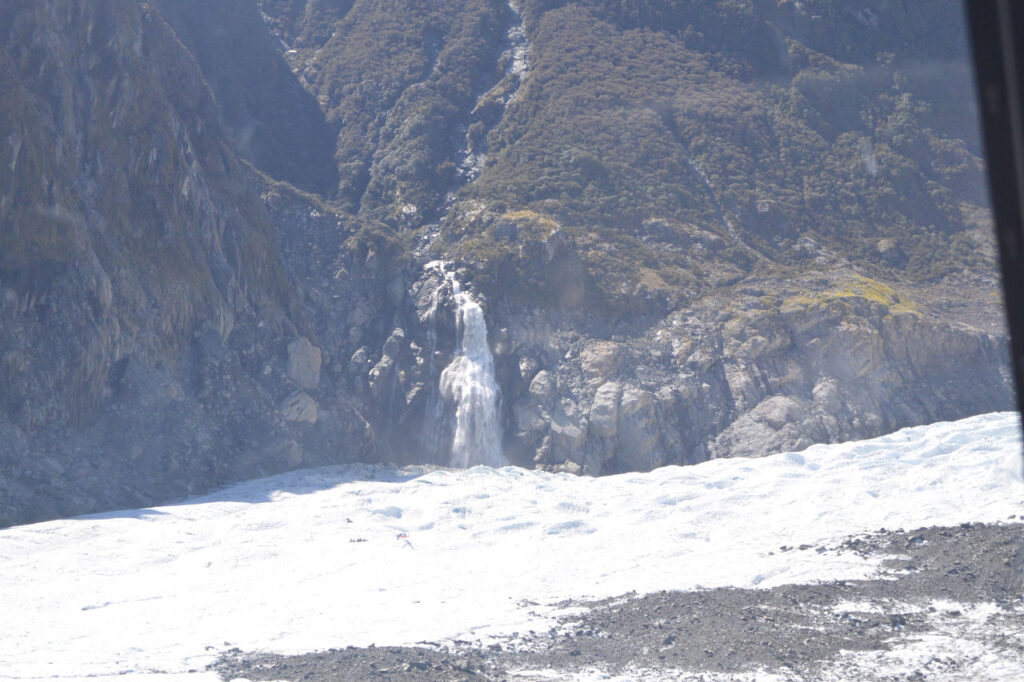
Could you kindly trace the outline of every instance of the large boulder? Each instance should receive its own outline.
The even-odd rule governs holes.
[[[529,394],[535,403],[545,407],[549,405],[556,392],[557,386],[557,379],[550,371],[542,370],[536,374],[530,383],[528,389]]]
[[[301,336],[288,343],[287,377],[294,383],[301,388],[308,390],[316,389],[319,384],[322,356],[320,348],[314,346],[305,336]]]
[[[384,400],[387,396],[390,389],[392,388],[395,369],[395,362],[390,356],[386,355],[368,372],[368,382],[373,398],[378,402]]]
[[[286,398],[281,405],[281,410],[282,414],[287,421],[315,424],[318,418],[318,406],[316,402],[313,398],[303,391],[297,391]]]
[[[619,403],[622,392],[622,386],[616,382],[607,382],[599,387],[595,394],[589,415],[589,432],[594,436],[605,438],[613,438],[618,430]]]
[[[590,344],[583,350],[580,356],[581,368],[585,379],[589,382],[600,384],[615,373],[618,368],[621,350],[619,344],[612,342],[598,341]]]
[[[622,392],[619,407],[619,413],[616,456],[620,468],[624,470],[641,471],[649,471],[665,463],[666,455],[659,442],[660,427],[657,415],[657,399],[651,392],[632,386],[625,386]]]
[[[587,427],[586,422],[575,403],[568,399],[562,399],[556,407],[551,416],[550,432],[554,456],[556,461],[570,460],[578,464],[583,462],[583,449],[587,435]]]

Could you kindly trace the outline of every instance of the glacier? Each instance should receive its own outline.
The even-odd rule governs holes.
[[[776,552],[779,546],[830,542],[873,529],[1004,521],[1024,515],[1020,423],[1017,413],[997,413],[903,430],[883,437],[752,459],[714,460],[698,465],[596,478],[480,466],[464,470],[358,465],[311,469],[253,481],[167,506],[112,512],[0,530],[0,680],[69,680],[111,676],[150,680],[216,680],[205,667],[232,648],[289,653],[350,646],[414,644],[424,640],[478,642],[553,625],[567,610],[563,600],[730,586],[755,588],[872,576],[878,559],[843,553]],[[1011,680],[1024,674],[1024,664],[995,661]]]

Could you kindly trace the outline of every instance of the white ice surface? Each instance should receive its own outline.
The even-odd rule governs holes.
[[[1020,654],[1024,633],[1007,627],[999,607],[992,603],[972,605],[936,601],[932,606],[935,610],[928,619],[933,629],[928,632],[892,640],[893,646],[890,650],[846,651],[826,665],[820,675],[821,682],[843,682],[848,680],[911,679],[923,674],[931,682],[951,682],[965,680],[976,682],[1018,682],[1024,678],[1024,656]],[[948,609],[955,609],[963,615],[955,618],[948,618]],[[1011,639],[1015,646],[1004,646]]]
[[[755,587],[869,575],[875,564],[853,555],[779,550],[780,545],[816,544],[866,530],[1000,520],[1024,513],[1018,416],[1004,413],[904,430],[881,438],[755,459],[735,459],[596,479],[547,474],[512,468],[457,471],[355,466],[308,470],[247,483],[177,505],[47,522],[0,531],[0,679],[52,679],[125,674],[163,679],[215,679],[211,674],[195,673],[229,647],[287,653],[356,645],[468,640],[550,627],[560,599],[727,585]]]

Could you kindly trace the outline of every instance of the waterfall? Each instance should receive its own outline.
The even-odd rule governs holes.
[[[718,200],[713,187],[708,177],[701,167],[687,155],[687,163],[700,179],[712,204],[724,225],[727,231],[734,240],[739,241],[739,237],[732,222],[728,217]]]
[[[465,468],[474,465],[504,466],[508,464],[502,452],[498,408],[500,389],[495,379],[493,356],[487,343],[487,331],[482,308],[468,293],[463,292],[453,273],[445,272],[444,265],[438,267],[451,285],[455,300],[459,341],[458,355],[443,371],[440,378],[440,391],[444,397],[454,402],[456,407],[456,426],[451,458],[452,466]]]
[[[529,67],[530,45],[522,24],[522,20],[517,4],[513,0],[509,0],[508,6],[514,15],[515,20],[508,30],[507,39],[510,45],[512,60],[508,67],[508,72],[513,74],[521,81],[526,77]],[[510,98],[514,98],[515,91]]]

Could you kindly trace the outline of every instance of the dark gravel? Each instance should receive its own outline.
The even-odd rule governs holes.
[[[967,605],[990,602],[1000,605],[998,636],[985,646],[1021,653],[1024,640],[1024,523],[877,531],[830,546],[779,547],[780,552],[852,553],[886,557],[877,579],[784,586],[766,590],[731,589],[632,595],[586,604],[588,614],[565,619],[557,628],[485,647],[464,643],[451,644],[425,643],[417,647],[386,647],[350,648],[290,656],[231,651],[212,667],[224,680],[241,677],[253,680],[510,680],[509,671],[551,669],[566,675],[592,667],[615,675],[637,668],[662,672],[673,679],[701,679],[701,673],[771,672],[790,679],[811,679],[844,651],[885,651],[906,640],[966,617],[957,608],[936,609],[931,604],[938,599]],[[937,651],[932,666],[910,675],[890,676],[881,671],[874,679],[925,679],[938,670],[952,674],[971,663]],[[835,608],[843,602],[870,605],[862,611]]]

